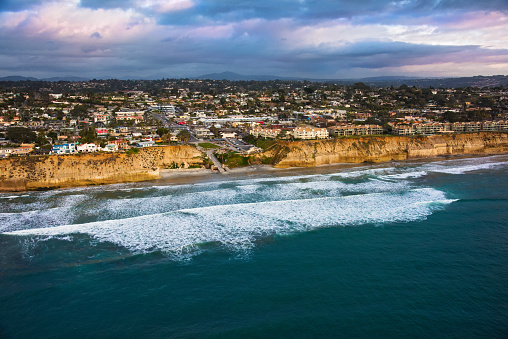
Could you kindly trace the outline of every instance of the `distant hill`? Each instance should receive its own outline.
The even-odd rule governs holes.
[[[508,76],[504,75],[496,75],[494,76],[478,76],[468,77],[446,78],[413,78],[401,79],[369,80],[366,78],[359,80],[367,85],[372,86],[386,87],[391,86],[398,87],[403,85],[412,86],[418,86],[422,88],[434,87],[435,88],[448,88],[471,87],[485,87],[508,86]]]
[[[399,80],[402,81],[420,79],[427,79],[424,77],[418,77],[400,76],[379,76],[375,77],[367,77],[361,78],[358,80],[362,82],[367,81],[395,81]]]
[[[86,78],[74,76],[66,76],[64,77],[59,77],[43,78],[39,80],[44,81],[52,81],[50,82],[59,81],[67,81],[72,82],[87,81],[91,79],[87,78]]]
[[[291,81],[327,82],[339,85],[351,85],[360,82],[372,87],[399,87],[403,85],[412,86],[418,86],[422,88],[432,87],[437,88],[482,87],[508,86],[508,75],[482,76],[447,78],[424,78],[401,76],[382,76],[351,79],[315,79],[309,78],[287,77],[272,75],[244,75],[232,72],[223,72],[221,73],[213,73],[191,78],[191,79],[210,80],[245,81],[272,81],[274,80]],[[89,81],[90,79],[82,77],[72,76],[44,78],[40,79],[32,77],[16,76],[9,76],[5,77],[0,77],[0,82],[47,81],[55,82],[60,81],[78,82],[83,81]],[[155,74],[146,77],[128,76],[119,78],[118,80],[140,80],[161,79],[160,74]],[[106,76],[96,78],[99,79],[109,79],[114,80],[114,77]]]
[[[36,81],[39,79],[31,77],[15,76],[7,76],[5,77],[0,77],[0,81]]]
[[[468,77],[446,78],[414,77],[400,76],[385,76],[369,77],[353,79],[319,79],[275,76],[271,75],[243,75],[232,72],[223,72],[221,73],[213,73],[200,76],[193,79],[199,79],[239,81],[252,81],[287,80],[300,81],[323,82],[328,82],[343,85],[351,85],[355,83],[362,82],[367,85],[374,87],[387,87],[391,86],[398,87],[403,85],[412,86],[443,88],[474,87],[487,87],[504,86],[508,85],[508,76],[503,75],[489,76],[478,76]]]
[[[41,79],[32,77],[14,76],[8,76],[6,77],[0,77],[0,81],[51,81],[49,82],[64,81],[74,82],[81,81],[87,81],[90,79],[81,77],[73,76],[57,77],[43,78]]]

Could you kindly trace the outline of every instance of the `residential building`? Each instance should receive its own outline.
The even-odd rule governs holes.
[[[328,129],[329,133],[335,136],[347,136],[362,135],[366,135],[383,134],[383,127],[378,125],[355,125],[350,124],[346,125],[329,127]]]
[[[52,152],[55,154],[67,154],[76,153],[77,151],[76,146],[78,146],[74,143],[65,143],[67,144],[53,145]]]
[[[297,127],[292,131],[294,139],[302,139],[306,140],[317,139],[324,139],[328,138],[329,134],[328,130],[326,128],[304,127]]]
[[[151,147],[155,145],[155,142],[153,141],[141,141],[136,143],[136,146],[142,148],[147,147]]]
[[[96,152],[97,150],[97,145],[96,145],[93,143],[86,143],[84,144],[80,144],[76,146],[76,150],[79,152],[87,153]]]

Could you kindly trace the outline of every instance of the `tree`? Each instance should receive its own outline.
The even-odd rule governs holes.
[[[57,120],[58,120],[62,121],[64,118],[64,114],[62,110],[59,110],[57,113]]]
[[[442,117],[444,120],[449,122],[452,123],[465,120],[457,113],[452,111],[447,111],[443,113]]]
[[[190,136],[190,132],[187,130],[182,129],[177,135],[177,137],[180,141],[185,142],[187,142],[189,140]]]
[[[76,117],[86,118],[88,116],[87,107],[84,105],[83,105],[79,104],[81,105],[76,105],[70,112],[71,116]]]
[[[31,143],[36,141],[37,137],[36,133],[33,131],[27,128],[21,127],[12,127],[8,129],[7,134],[7,139],[8,139],[14,142],[23,143]]]
[[[51,138],[52,142],[57,139],[58,135],[55,131],[50,131],[47,133],[47,137],[50,138]]]
[[[208,129],[215,135],[213,136],[218,137],[220,133],[218,128],[214,126],[212,126]]]
[[[36,144],[38,146],[40,146],[48,144],[48,141],[45,134],[45,131],[41,129],[42,130],[39,130],[37,135]]]
[[[163,143],[170,143],[171,141],[171,137],[172,137],[171,133],[167,132],[169,133],[164,134],[161,138]]]
[[[161,137],[166,134],[169,133],[169,129],[163,127],[156,129],[156,133]]]
[[[277,138],[278,139],[287,139],[289,137],[288,132],[287,130],[283,129],[282,128],[281,132],[278,133]]]
[[[92,126],[87,126],[81,130],[79,134],[81,137],[82,138],[81,141],[85,143],[91,143],[97,140],[97,134],[95,128]]]

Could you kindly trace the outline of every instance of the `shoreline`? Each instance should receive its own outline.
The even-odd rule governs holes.
[[[59,156],[40,158],[13,158],[0,161],[0,192],[20,192],[38,190],[46,190],[69,187],[92,186],[122,183],[143,182],[167,182],[171,183],[190,182],[197,180],[225,180],[242,176],[277,175],[312,169],[318,172],[330,168],[349,168],[367,164],[442,159],[451,159],[459,157],[475,157],[508,154],[508,133],[475,133],[461,136],[432,136],[413,139],[404,137],[376,138],[365,138],[342,140],[282,142],[277,147],[258,155],[253,162],[258,164],[249,166],[232,168],[223,175],[206,168],[194,168],[203,165],[203,153],[190,146],[174,146],[147,148],[134,155],[122,154],[106,154],[74,156]],[[266,159],[272,164],[260,164]]]
[[[141,182],[146,184],[151,183],[186,184],[195,183],[208,180],[226,180],[229,178],[247,178],[253,176],[284,175],[298,174],[300,172],[327,172],[328,170],[343,169],[351,169],[363,166],[412,163],[440,161],[445,160],[468,159],[496,156],[508,155],[508,153],[491,153],[487,154],[461,154],[441,155],[425,158],[419,158],[400,160],[393,160],[381,162],[343,163],[324,164],[310,167],[299,167],[277,168],[270,165],[252,165],[230,169],[227,175],[221,175],[219,172],[208,169],[167,169],[161,170],[161,178]]]
[[[445,160],[466,159],[508,155],[508,153],[491,153],[487,154],[463,154],[441,155],[425,158],[420,158],[400,160],[393,160],[380,162],[342,163],[325,164],[309,167],[299,167],[277,168],[270,165],[252,165],[230,169],[229,174],[223,175],[218,172],[203,168],[197,169],[164,169],[160,170],[160,178],[148,180],[91,185],[81,185],[49,188],[45,189],[16,191],[0,191],[0,194],[19,193],[24,193],[34,191],[49,191],[57,189],[69,189],[79,187],[86,187],[103,186],[123,184],[140,184],[149,186],[151,184],[155,185],[162,184],[192,184],[210,180],[217,181],[232,179],[274,175],[275,176],[288,176],[304,172],[315,172],[315,174],[324,174],[331,170],[342,169],[351,169],[363,166],[382,165],[386,165],[392,163],[398,164],[418,162],[429,162]]]

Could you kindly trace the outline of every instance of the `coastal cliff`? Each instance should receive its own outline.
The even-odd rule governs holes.
[[[115,153],[100,153],[69,155],[15,157],[0,160],[0,191],[19,191],[142,181],[161,178],[161,169],[172,168],[187,168],[193,165],[202,165],[204,154],[192,146],[165,146],[140,149],[137,154]],[[454,155],[495,154],[508,153],[508,133],[494,132],[480,132],[476,133],[411,137],[390,136],[374,137],[344,138],[337,139],[289,142],[278,141],[269,151],[247,158],[249,163],[266,163],[267,159],[276,168],[299,167],[310,167],[328,164],[345,163],[377,162],[434,157],[441,155]]]
[[[508,133],[480,132],[476,133],[411,137],[392,136],[380,137],[340,138],[342,139],[289,142],[280,142],[269,151],[265,152],[264,156],[272,159],[272,165],[279,168],[294,167],[309,167],[327,164],[344,163],[379,162],[394,160],[402,160],[432,157],[442,155],[467,154],[489,154],[508,153]]]
[[[119,153],[98,153],[71,155],[16,157],[0,160],[0,191],[17,191],[91,185],[141,181],[160,178],[160,170],[164,168],[186,167],[202,164],[202,153],[192,146],[165,146],[140,149],[138,153],[133,154]]]

